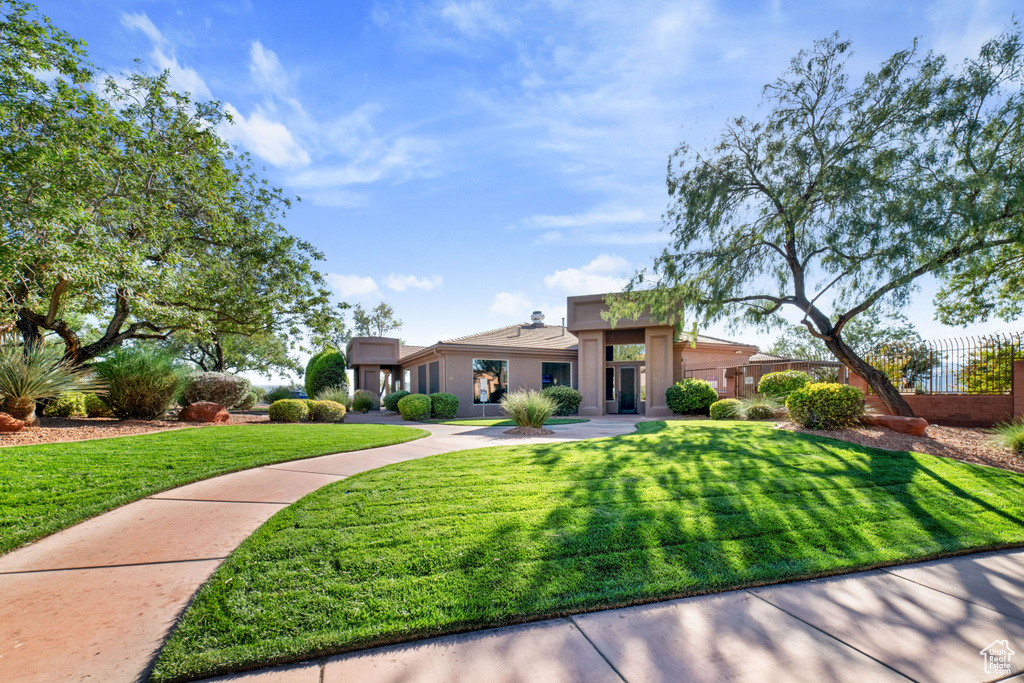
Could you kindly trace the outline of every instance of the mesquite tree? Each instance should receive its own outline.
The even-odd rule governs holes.
[[[1024,107],[1020,86],[1024,68],[1019,29],[1013,30],[985,44],[979,56],[951,72],[940,55],[917,55],[916,46],[895,54],[853,86],[845,70],[850,44],[833,36],[798,54],[785,74],[764,90],[765,116],[759,120],[740,118],[729,124],[715,147],[702,154],[683,144],[670,158],[668,181],[671,200],[665,219],[673,240],[654,263],[655,278],[637,272],[624,294],[611,297],[610,318],[633,316],[645,308],[666,322],[681,322],[684,306],[700,324],[722,319],[764,327],[780,320],[776,314],[785,307],[800,311],[805,328],[853,372],[863,377],[894,415],[914,414],[883,372],[867,363],[844,338],[844,327],[873,306],[903,307],[922,275],[950,276],[960,262],[1024,244],[1022,170]]]

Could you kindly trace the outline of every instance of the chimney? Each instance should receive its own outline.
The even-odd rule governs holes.
[[[538,326],[543,325],[544,316],[541,311],[537,310],[532,313],[531,318],[531,322],[534,326]]]

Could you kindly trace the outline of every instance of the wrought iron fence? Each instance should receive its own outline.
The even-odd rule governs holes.
[[[1005,394],[1012,390],[1014,360],[1024,360],[1024,333],[1017,332],[998,335],[966,337],[944,340],[889,344],[877,347],[864,355],[866,361],[886,374],[897,389],[904,393],[935,394]]]
[[[759,361],[756,356],[743,362],[726,365],[721,361],[709,361],[683,364],[683,377],[706,380],[721,394],[726,394],[728,386],[733,385],[735,396],[744,397],[756,393],[760,378],[769,373],[790,370],[803,371],[810,375],[815,382],[837,382],[847,374],[841,370],[841,364],[833,358],[797,359],[765,358]]]

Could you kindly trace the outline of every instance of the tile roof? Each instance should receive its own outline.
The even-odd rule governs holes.
[[[440,344],[449,345],[463,345],[568,350],[577,348],[577,337],[561,326],[521,324],[508,326],[472,335],[441,341]]]
[[[415,353],[417,353],[428,347],[422,346],[415,346],[401,345],[399,348],[399,358],[400,360]]]
[[[741,346],[756,347],[756,345],[752,344],[723,339],[700,334],[697,334],[697,344],[702,342],[709,343],[734,345]],[[690,342],[692,334],[683,332],[679,338],[679,342]]]

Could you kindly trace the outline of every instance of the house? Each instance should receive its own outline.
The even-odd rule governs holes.
[[[355,371],[355,389],[381,390],[388,391],[403,388],[414,393],[448,392],[460,398],[459,417],[501,416],[500,399],[505,392],[520,389],[541,390],[549,386],[568,385],[580,391],[583,397],[579,412],[586,417],[625,412],[663,418],[672,414],[664,399],[667,388],[683,377],[687,363],[718,362],[737,365],[759,352],[756,346],[698,335],[695,346],[686,334],[679,338],[674,327],[657,323],[648,317],[618,321],[614,327],[601,316],[608,309],[603,294],[567,298],[567,322],[559,325],[545,325],[543,313],[535,310],[529,322],[444,341],[426,347],[401,345],[397,338],[361,337],[352,339],[346,350],[349,367]]]

